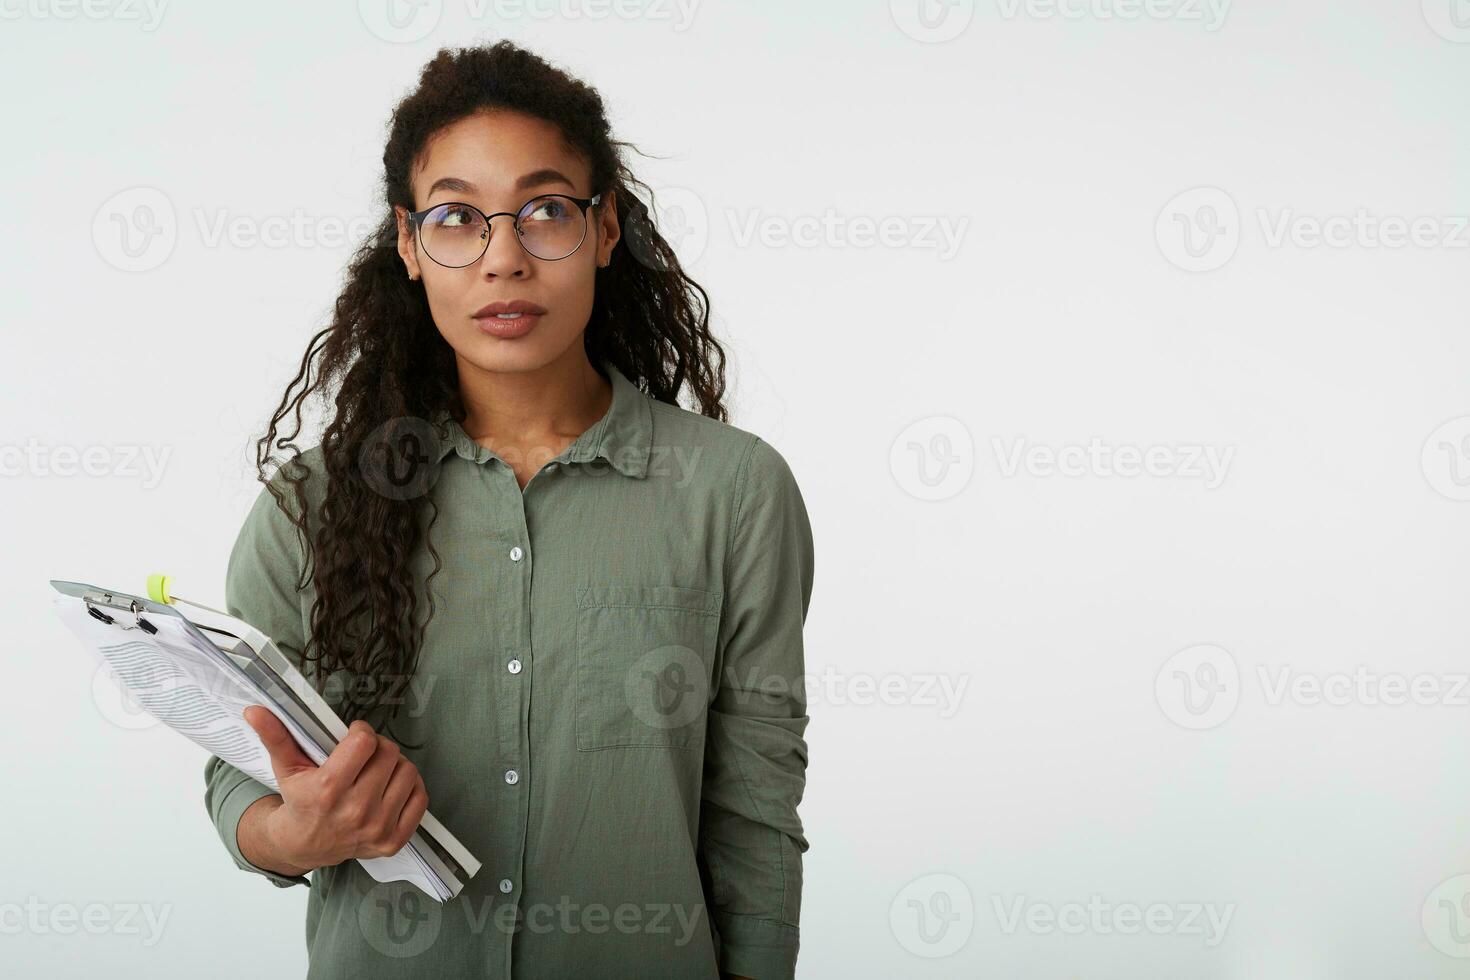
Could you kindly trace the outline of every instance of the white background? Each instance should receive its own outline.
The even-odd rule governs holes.
[[[162,729],[133,730],[96,696],[86,656],[49,609],[50,577],[142,590],[148,571],[172,572],[179,594],[219,605],[228,548],[255,493],[250,446],[331,304],[350,248],[341,230],[374,214],[385,120],[436,49],[509,35],[600,88],[619,136],[664,159],[636,158],[731,351],[732,421],[767,438],[793,465],[814,523],[817,576],[806,636],[812,687],[801,977],[1357,978],[1465,976],[1470,945],[1466,618],[1470,409],[1466,304],[1470,154],[1470,3],[1450,0],[1295,0],[1291,4],[1155,0],[818,2],[585,5],[533,0],[500,8],[433,0],[391,32],[384,3],[122,5],[0,0],[4,204],[0,444],[7,537],[0,606],[7,633],[0,957],[9,976],[205,976],[223,949],[254,975],[302,976],[305,889],[281,890],[233,868],[203,810],[203,752]],[[1152,473],[1119,474],[1130,448],[1154,451]],[[93,902],[110,910],[99,935],[73,924]],[[89,475],[51,454],[69,449],[101,461]],[[1420,218],[1420,243],[1384,245]]]

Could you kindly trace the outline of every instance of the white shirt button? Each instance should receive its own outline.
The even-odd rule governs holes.
[[[519,659],[511,659],[507,665],[507,670],[512,674],[516,674],[521,673],[522,665]]]
[[[520,561],[524,553],[521,547],[515,545],[510,551],[509,555],[512,561]]]
[[[512,882],[508,879],[502,879],[499,884],[500,891],[503,893],[509,893],[512,889]]]
[[[515,785],[519,779],[517,771],[513,770],[507,770],[505,774],[505,780],[507,784]]]

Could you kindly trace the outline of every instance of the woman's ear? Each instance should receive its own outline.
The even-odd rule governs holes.
[[[610,262],[613,249],[621,237],[616,208],[615,191],[609,189],[596,209],[599,216],[599,244],[596,259],[598,266],[605,266]]]
[[[394,209],[398,229],[397,250],[406,267],[408,278],[417,280],[421,278],[422,272],[419,266],[416,250],[416,243],[411,221],[409,220],[407,210],[401,206],[395,204]]]

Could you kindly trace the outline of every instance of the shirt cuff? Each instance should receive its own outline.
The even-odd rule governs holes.
[[[799,945],[799,931],[797,927],[771,920],[747,916],[716,913],[713,918],[720,937],[719,966],[722,976],[728,974],[760,980],[793,980]]]
[[[218,823],[220,834],[233,860],[240,869],[263,875],[278,887],[288,887],[299,884],[310,887],[309,879],[305,875],[287,876],[256,866],[245,858],[239,847],[237,835],[239,822],[245,811],[261,798],[277,794],[268,787],[254,779],[245,779],[229,791],[220,805]]]

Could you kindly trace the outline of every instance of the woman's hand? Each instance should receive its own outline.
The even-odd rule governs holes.
[[[243,714],[268,750],[282,802],[265,817],[261,829],[274,863],[309,869],[337,864],[350,858],[370,858],[394,855],[410,840],[428,807],[425,785],[415,765],[402,756],[398,746],[362,720],[352,722],[347,733],[319,768],[303,753],[281,721],[265,707],[251,705]]]

